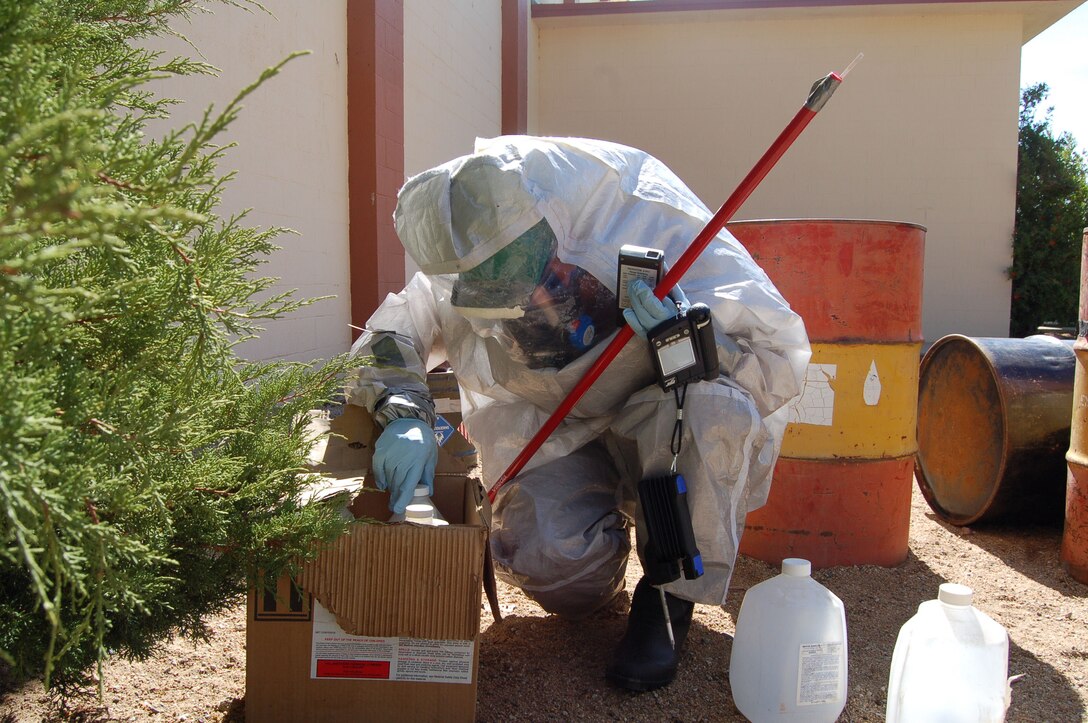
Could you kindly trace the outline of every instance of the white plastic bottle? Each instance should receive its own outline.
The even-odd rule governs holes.
[[[811,563],[805,559],[789,558],[782,561],[782,573],[749,589],[743,599],[737,621],[730,662],[729,675],[734,701],[738,709],[751,721],[800,721],[811,723],[835,721],[845,707],[847,684],[847,645],[845,611],[840,599],[811,577]]]
[[[415,487],[412,499],[408,505],[429,505],[432,509],[431,522],[437,525],[448,524],[445,519],[433,503],[429,495],[429,491],[427,486],[422,484]],[[388,521],[392,522],[406,521],[406,514],[400,514],[394,513]]]
[[[1008,680],[1008,635],[1003,626],[972,606],[973,591],[967,586],[945,582],[939,586],[938,598],[921,603],[916,614],[902,626],[894,649],[889,680],[886,720],[897,723],[915,721],[954,723],[961,721],[976,723],[1003,721],[1011,698]]]
[[[432,525],[435,511],[433,506],[429,504],[420,504],[414,503],[406,506],[405,519],[406,522],[422,525]]]

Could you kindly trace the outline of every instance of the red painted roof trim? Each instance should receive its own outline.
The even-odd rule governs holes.
[[[965,4],[983,2],[1017,2],[1022,0],[677,0],[605,1],[573,3],[568,0],[562,4],[532,4],[532,17],[536,18],[659,12],[756,9],[801,8],[888,5],[949,4]]]

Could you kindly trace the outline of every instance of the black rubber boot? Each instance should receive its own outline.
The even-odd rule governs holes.
[[[670,643],[659,591],[643,577],[638,583],[633,594],[626,632],[615,651],[614,658],[606,673],[607,680],[618,686],[633,691],[648,691],[668,685],[676,676],[680,652],[688,633],[695,603],[665,593],[675,640],[675,650]]]

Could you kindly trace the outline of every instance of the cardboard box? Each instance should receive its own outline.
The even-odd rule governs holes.
[[[295,580],[281,578],[275,590],[250,590],[247,613],[246,719],[251,723],[267,721],[473,721],[478,677],[481,592],[486,586],[494,615],[498,608],[481,510],[486,508],[486,496],[477,481],[461,471],[437,473],[433,501],[451,525],[429,528],[408,524],[357,524],[304,567]],[[340,500],[365,486],[376,429],[365,410],[348,404],[337,418],[316,420],[312,428],[332,431],[310,462],[322,475],[322,485],[312,493],[315,501],[338,495]],[[389,516],[387,493],[365,490],[355,494],[349,508],[355,517],[385,521]],[[464,462],[440,451],[440,468],[457,470]]]

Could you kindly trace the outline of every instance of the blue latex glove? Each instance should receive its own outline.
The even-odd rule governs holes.
[[[411,418],[395,419],[388,424],[376,442],[372,465],[377,487],[382,490],[390,490],[390,509],[395,513],[402,514],[412,498],[417,484],[426,484],[429,491],[433,493],[433,483],[437,458],[437,441],[431,427],[425,422]]]
[[[636,334],[645,340],[649,331],[660,324],[676,317],[678,312],[675,303],[667,297],[665,301],[658,300],[649,286],[642,279],[633,279],[628,285],[628,295],[632,307],[623,310],[623,316]]]

